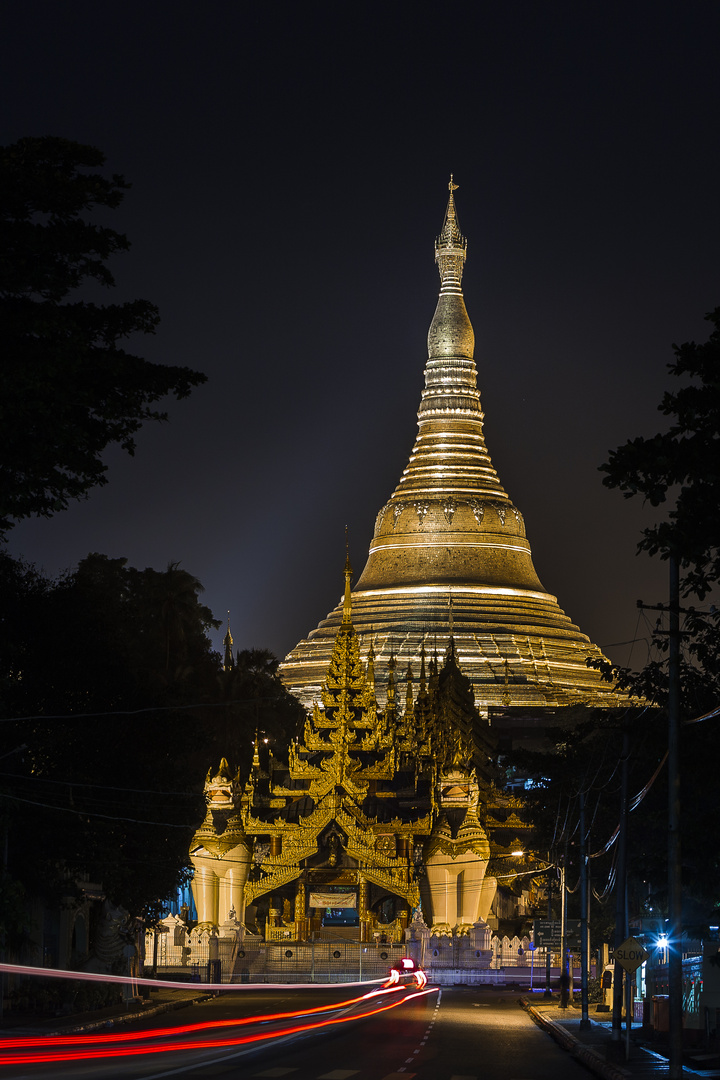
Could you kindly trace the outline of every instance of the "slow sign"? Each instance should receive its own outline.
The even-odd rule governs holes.
[[[628,937],[614,952],[614,960],[620,964],[627,972],[633,972],[639,967],[649,958],[650,954],[643,946],[642,944],[632,937]]]

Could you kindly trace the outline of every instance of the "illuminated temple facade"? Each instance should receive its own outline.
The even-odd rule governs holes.
[[[575,626],[540,582],[534,568],[522,515],[504,490],[486,448],[474,355],[474,332],[467,312],[461,286],[467,243],[460,231],[451,180],[449,201],[435,252],[441,283],[438,303],[429,329],[425,384],[418,413],[418,434],[407,465],[394,492],[378,513],[367,563],[353,590],[353,619],[365,657],[372,646],[378,669],[392,657],[401,675],[417,683],[422,649],[445,651],[452,630],[457,660],[472,683],[477,707],[486,716],[494,706],[533,709],[580,703],[603,706],[620,704],[616,693],[586,661],[601,657],[598,648]],[[285,685],[309,707],[318,700],[342,616],[342,601],[285,659],[279,669]]]
[[[225,760],[205,781],[207,816],[193,838],[190,852],[194,870],[193,889],[200,933],[238,927],[269,942],[322,940],[339,922],[343,936],[362,942],[397,942],[453,936],[461,941],[476,965],[488,965],[491,914],[498,887],[516,887],[515,904],[531,886],[519,802],[493,784],[494,739],[489,724],[475,708],[471,684],[458,665],[452,637],[443,661],[421,655],[418,690],[406,685],[404,700],[398,700],[393,661],[389,664],[383,709],[377,704],[374,653],[362,661],[353,616],[349,562],[341,614],[320,697],[307,717],[303,733],[281,756],[256,743],[252,768],[244,785]]]

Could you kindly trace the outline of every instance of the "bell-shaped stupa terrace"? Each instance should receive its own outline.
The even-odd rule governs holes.
[[[444,654],[452,633],[459,664],[472,681],[477,706],[482,712],[493,706],[539,708],[579,703],[611,707],[625,702],[587,661],[601,657],[600,651],[571,621],[536,575],[522,515],[504,490],[486,448],[474,355],[474,334],[460,287],[468,243],[460,232],[451,177],[449,202],[434,252],[442,287],[429,331],[425,383],[418,413],[418,434],[407,465],[393,494],[378,514],[367,563],[352,593],[353,621],[362,642],[363,655],[373,646],[377,670],[392,656],[399,672],[418,677],[421,651]],[[343,613],[343,601],[287,655],[279,670],[285,684],[308,705],[318,699]]]

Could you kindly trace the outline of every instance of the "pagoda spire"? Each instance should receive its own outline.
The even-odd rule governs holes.
[[[453,182],[452,173],[448,186],[450,194],[441,232],[435,243],[435,260],[438,265],[441,281],[441,293],[461,294],[462,273],[466,257],[467,241],[461,234],[454,201],[454,192],[459,186]]]

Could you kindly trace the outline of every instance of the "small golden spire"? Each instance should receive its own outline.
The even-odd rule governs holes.
[[[344,570],[345,580],[345,585],[343,607],[342,624],[348,624],[351,622],[351,580],[353,571],[350,563],[349,556],[348,528],[346,525],[346,561]]]
[[[367,660],[367,665],[366,674],[368,690],[369,695],[374,699],[375,693],[375,673],[374,668],[375,654],[372,636],[371,638]]]
[[[234,660],[232,651],[233,643],[233,638],[230,629],[230,613],[228,609],[227,627],[227,631],[223,640],[224,650],[223,671],[234,670]]]
[[[388,662],[387,704],[387,711],[394,716],[396,704],[395,673],[396,661],[394,656],[391,652]]]
[[[407,717],[411,716],[413,711],[413,673],[411,663],[408,663],[406,678],[406,704],[405,708]]]
[[[420,677],[419,693],[424,695],[426,691],[426,670],[425,663],[426,659],[424,637],[421,646],[421,654]]]
[[[504,688],[501,700],[503,706],[510,706],[509,679],[509,666],[508,659],[505,657],[504,669],[505,667]]]

